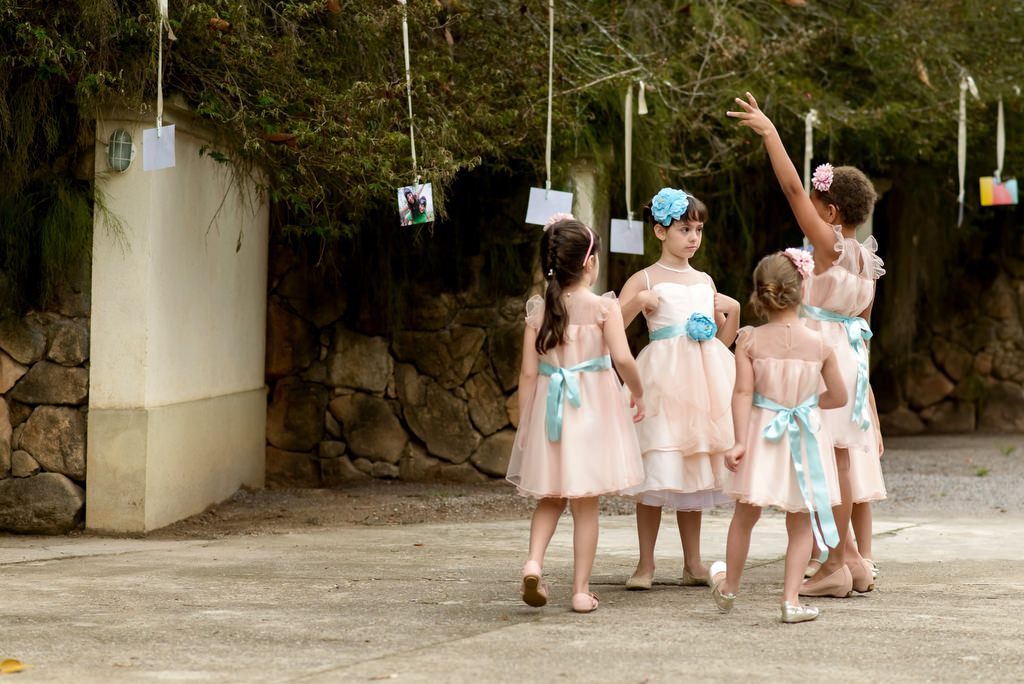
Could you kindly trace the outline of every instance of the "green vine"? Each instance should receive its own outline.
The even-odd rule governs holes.
[[[973,135],[990,138],[993,101],[1002,94],[1010,122],[1024,111],[1013,87],[1024,84],[1019,55],[1024,16],[1020,3],[941,0],[810,0],[804,8],[775,0],[632,0],[620,3],[557,0],[554,90],[555,157],[561,169],[579,155],[608,160],[621,175],[622,98],[627,83],[644,81],[650,114],[636,119],[636,205],[663,184],[684,185],[707,198],[723,239],[707,256],[730,279],[744,282],[746,266],[757,252],[796,231],[776,196],[759,143],[723,116],[733,97],[749,89],[758,95],[795,156],[802,147],[802,115],[813,106],[822,114],[818,146],[834,161],[854,163],[878,177],[909,163],[953,167],[956,101],[963,72],[977,76],[983,99],[969,104]],[[292,234],[331,240],[379,229],[392,210],[394,188],[412,181],[401,35],[402,7],[393,1],[313,0],[187,0],[171,3],[170,20],[178,41],[165,44],[165,83],[224,137],[214,154],[243,174],[260,168],[281,227]],[[155,96],[157,21],[150,0],[76,0],[56,5],[38,0],[0,0],[0,166],[6,179],[0,192],[3,279],[18,284],[43,273],[28,300],[48,289],[46,271],[61,272],[60,259],[80,258],[87,245],[83,207],[95,208],[91,179],[94,118],[112,103],[150,114]],[[410,0],[408,7],[419,174],[433,183],[439,218],[445,220],[455,178],[484,164],[489,174],[514,166],[526,184],[541,184],[547,83],[547,4],[546,0]],[[1010,138],[1006,161],[1020,163],[1024,138]],[[613,211],[625,215],[621,193],[614,191]],[[488,247],[491,259],[508,259],[499,247]],[[972,164],[991,155],[976,151]]]

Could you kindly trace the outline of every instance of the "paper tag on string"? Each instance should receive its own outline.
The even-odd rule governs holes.
[[[643,222],[625,219],[612,219],[611,222],[609,251],[614,253],[618,253],[644,255],[644,237]]]
[[[554,213],[572,213],[572,206],[573,194],[569,192],[550,190],[543,188],[530,188],[529,201],[525,223],[544,226]]]
[[[998,177],[980,177],[980,202],[982,206],[1009,206],[1018,204],[1018,184],[1016,179],[1008,179],[1001,182]]]
[[[175,149],[175,125],[167,125],[160,128],[147,129],[143,130],[143,171],[153,171],[176,166]]]
[[[401,226],[407,226],[430,223],[434,221],[434,205],[431,182],[424,184],[415,184],[398,188],[397,192],[398,208]]]

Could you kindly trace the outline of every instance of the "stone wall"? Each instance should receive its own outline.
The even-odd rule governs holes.
[[[86,418],[89,384],[88,364],[90,331],[85,311],[73,311],[71,316],[53,312],[32,312],[23,317],[10,316],[0,320],[0,529],[22,533],[57,534],[69,531],[80,524],[84,512],[86,467]]]
[[[270,392],[267,422],[267,479],[269,483],[327,486],[374,477],[418,481],[440,480],[472,482],[505,475],[517,421],[516,399],[524,310],[524,299],[467,293],[426,296],[411,295],[399,331],[389,335],[368,335],[350,326],[344,289],[327,286],[284,245],[272,244],[267,340],[267,373]]]
[[[878,399],[881,425],[885,434],[988,432],[1024,432],[1024,272],[1023,268],[999,271],[992,283],[981,287],[976,283],[964,283],[971,292],[965,306],[948,306],[946,316],[938,316],[921,337],[907,363],[897,368],[885,368],[884,358],[874,372],[873,379]]]

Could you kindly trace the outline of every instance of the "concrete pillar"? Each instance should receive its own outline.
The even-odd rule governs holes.
[[[176,124],[176,167],[157,171],[142,171],[142,131],[154,122],[113,111],[97,122],[96,189],[104,209],[95,211],[92,280],[91,361],[87,462],[86,528],[105,532],[143,532],[164,526],[227,498],[241,486],[262,487],[264,480],[266,395],[264,382],[268,233],[268,206],[251,180],[234,178],[230,168],[198,153],[211,137],[183,110],[172,109],[165,114],[164,124]],[[123,174],[108,170],[105,144],[117,127],[129,132],[138,150],[135,160]]]
[[[602,242],[600,257],[601,269],[592,289],[598,293],[604,293],[608,291],[607,269],[608,265],[610,233],[610,199],[608,189],[607,171],[599,160],[589,159],[580,159],[573,163],[569,171],[571,184],[574,194],[574,215],[593,229],[601,236]]]

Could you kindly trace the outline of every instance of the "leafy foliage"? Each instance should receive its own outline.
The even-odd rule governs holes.
[[[1024,81],[1019,55],[1024,27],[1024,5],[975,1],[810,0],[804,7],[776,0],[630,0],[613,4],[594,0],[557,0],[554,121],[555,159],[565,162],[582,155],[607,156],[621,147],[622,98],[627,82],[644,81],[651,114],[637,119],[635,205],[665,184],[683,185],[707,198],[718,223],[733,239],[709,249],[708,260],[720,264],[748,264],[756,251],[795,231],[768,177],[759,143],[723,116],[733,97],[749,89],[758,95],[794,154],[801,152],[803,114],[812,106],[822,114],[818,149],[837,162],[853,163],[878,177],[911,163],[954,167],[955,116],[960,76],[966,71],[978,78],[983,100],[969,104],[974,136],[991,138],[992,102],[1002,94],[1011,123],[1023,110],[1014,87]],[[165,87],[178,93],[224,136],[215,154],[241,171],[262,168],[281,224],[299,234],[330,238],[353,236],[392,205],[394,188],[412,181],[401,30],[402,6],[386,0],[185,0],[171,3],[171,22],[178,41],[165,44]],[[11,271],[22,257],[11,254],[27,235],[39,235],[52,210],[25,210],[26,197],[58,197],[48,186],[71,188],[93,203],[88,174],[74,171],[90,159],[92,120],[103,105],[114,103],[153,114],[157,29],[154,3],[135,0],[74,0],[56,5],[35,0],[0,0],[0,166],[7,180],[0,192],[5,218],[3,271]],[[547,3],[543,0],[411,0],[408,6],[415,128],[421,175],[432,182],[442,216],[455,176],[483,164],[496,174],[528,163],[525,184],[541,181],[547,81]],[[1007,166],[1020,161],[1024,137],[1010,137]],[[951,203],[956,189],[949,182],[941,197]],[[557,187],[565,180],[560,165],[553,178]],[[614,209],[625,211],[618,192]],[[620,175],[621,160],[609,157]]]

